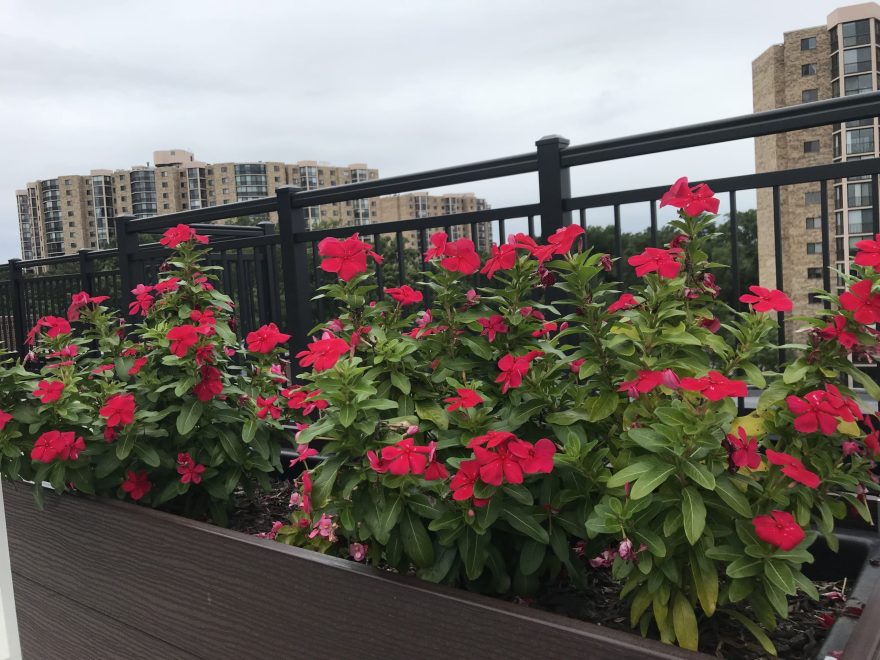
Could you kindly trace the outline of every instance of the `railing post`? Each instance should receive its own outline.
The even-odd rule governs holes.
[[[132,296],[131,291],[133,287],[132,270],[132,257],[137,248],[138,242],[137,236],[130,233],[128,225],[130,221],[135,219],[134,216],[125,215],[115,217],[117,249],[117,259],[120,275],[120,297],[119,302],[121,314],[126,318],[130,317],[128,311]]]
[[[93,294],[93,263],[89,256],[91,251],[88,249],[81,249],[78,253],[79,258],[80,278],[80,282],[81,290],[87,292],[91,297]]]
[[[541,221],[541,235],[544,240],[559,229],[572,223],[572,212],[564,210],[564,201],[571,197],[570,169],[562,167],[560,151],[569,145],[569,139],[556,135],[549,135],[542,138],[536,142],[537,152],[539,187],[539,198]]]
[[[306,242],[296,242],[296,234],[307,232],[308,226],[303,207],[296,204],[296,194],[300,188],[293,186],[284,186],[276,190],[278,201],[278,211],[282,269],[284,286],[283,290],[285,303],[286,329],[291,335],[289,345],[291,364],[293,365],[296,354],[305,348],[309,332],[313,325],[311,309],[311,293],[307,247]]]
[[[23,273],[20,259],[10,259],[9,262],[11,286],[14,339],[16,345],[16,349],[23,357],[26,353],[25,338],[28,330],[25,309],[23,290]]]
[[[280,323],[280,300],[278,286],[274,245],[266,245],[263,249],[263,281],[265,285],[265,297],[267,305],[267,310],[269,318],[265,320],[272,321]],[[276,234],[276,227],[274,223],[269,221],[265,221],[258,224],[265,236],[270,236]]]

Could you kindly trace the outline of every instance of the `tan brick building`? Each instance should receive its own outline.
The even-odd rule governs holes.
[[[148,217],[275,195],[277,187],[292,185],[308,190],[378,179],[379,171],[362,163],[339,166],[311,160],[295,162],[207,163],[196,160],[193,153],[180,149],[153,152],[153,163],[122,170],[95,169],[87,175],[63,175],[30,183],[16,194],[23,259],[30,259],[73,253],[80,249],[104,248],[111,244],[114,236],[113,218],[120,215]],[[307,213],[312,227],[322,223],[357,226],[386,221],[472,211],[487,208],[486,202],[470,193],[437,195],[420,194],[347,201],[308,208]],[[489,224],[481,224],[473,235],[479,247],[489,250]],[[469,228],[454,228],[453,235],[470,235]]]
[[[416,192],[379,198],[378,217],[383,221],[399,220],[465,213],[489,209],[486,199],[476,197],[474,193],[449,193],[437,195],[431,195],[426,192]],[[478,251],[488,253],[492,242],[490,223],[478,223],[470,226],[451,226],[449,234],[450,241],[465,237],[473,240]],[[417,238],[414,232],[405,232],[408,247],[415,247]]]
[[[772,46],[752,63],[754,111],[759,111],[877,90],[880,53],[880,6],[874,2],[840,8],[829,14],[825,25],[795,30],[783,34],[783,43]],[[794,315],[814,312],[822,306],[813,294],[822,288],[821,186],[817,183],[784,186],[780,191],[782,262],[784,288],[794,301]],[[874,157],[878,155],[877,119],[866,119],[823,127],[756,138],[756,172],[765,172]],[[831,266],[846,271],[856,243],[871,234],[873,226],[871,180],[843,179],[828,183],[829,238]],[[772,189],[758,190],[758,235],[759,277],[761,285],[774,288],[776,266],[774,244]],[[842,284],[832,277],[832,286]]]

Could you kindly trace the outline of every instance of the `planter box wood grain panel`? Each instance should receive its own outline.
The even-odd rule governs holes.
[[[81,640],[83,620],[59,615],[43,620],[57,629],[57,636],[40,641],[41,627],[30,622],[42,611],[45,591],[77,604],[92,623],[137,631],[140,639],[156,639],[153,657],[251,658],[373,658],[387,660],[533,657],[542,659],[609,658],[628,660],[705,657],[633,635],[488,598],[378,571],[364,566],[120,502],[47,494],[45,512],[36,511],[29,486],[3,483],[18,614],[29,622],[22,626],[22,647],[41,650],[25,660],[52,658],[124,658],[108,646],[106,656],[95,656],[89,640]]]

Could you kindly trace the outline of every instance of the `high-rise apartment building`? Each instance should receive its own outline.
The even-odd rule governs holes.
[[[783,35],[783,43],[772,46],[752,63],[754,111],[761,111],[847,95],[867,93],[880,89],[880,5],[874,2],[838,8],[829,14],[825,25],[794,30]],[[780,189],[782,264],[785,291],[793,298],[795,315],[814,312],[820,305],[813,292],[822,287],[821,184],[813,183],[787,186]],[[764,172],[869,158],[878,156],[877,119],[874,118],[756,138],[756,172]],[[874,222],[872,188],[869,178],[851,178],[828,182],[830,264],[840,270],[847,271],[856,242],[871,235]],[[760,284],[772,288],[775,283],[775,262],[772,190],[758,190],[758,243]],[[831,285],[843,285],[834,278]]]
[[[153,165],[136,166],[123,170],[96,169],[85,175],[65,175],[30,183],[16,194],[23,259],[31,259],[73,253],[80,249],[99,249],[111,246],[114,236],[113,218],[120,215],[132,215],[141,218],[218,205],[274,195],[277,188],[288,185],[310,190],[377,179],[379,171],[361,163],[339,166],[308,160],[295,162],[209,163],[198,161],[190,151],[177,149],[153,152]],[[489,207],[472,193],[434,195],[418,194],[346,201],[305,209],[311,225],[329,224],[358,226],[386,221],[473,211]],[[472,236],[479,249],[488,250],[491,239],[489,223],[482,223],[474,228],[453,227],[453,237]]]

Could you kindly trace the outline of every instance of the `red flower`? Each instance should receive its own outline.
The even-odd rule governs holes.
[[[467,238],[462,238],[450,243],[446,243],[444,251],[444,257],[441,261],[440,266],[446,270],[452,272],[458,272],[468,276],[480,269],[480,258],[474,248],[474,244],[472,240]]]
[[[143,316],[146,316],[149,311],[152,307],[155,298],[149,294],[142,294],[137,296],[135,300],[129,304],[129,314],[133,315],[139,313]]]
[[[548,335],[553,332],[557,330],[558,326],[556,322],[544,322],[541,328],[532,332],[532,336],[537,338]],[[565,322],[563,322],[563,330],[567,328],[568,324]]]
[[[278,397],[274,396],[269,398],[263,398],[257,395],[256,403],[258,410],[257,417],[260,419],[265,419],[268,415],[272,417],[272,419],[279,419],[282,411],[275,403]]]
[[[667,278],[673,278],[677,276],[680,270],[682,264],[676,258],[682,251],[681,249],[673,248],[666,250],[651,247],[647,247],[642,254],[633,256],[628,259],[628,263],[636,268],[636,275],[640,277],[651,272],[657,272],[660,277]]]
[[[155,292],[161,295],[168,293],[174,292],[179,288],[180,278],[173,276],[157,283],[154,288]]]
[[[488,335],[489,341],[491,344],[496,337],[496,333],[505,334],[509,331],[509,328],[504,321],[503,317],[499,315],[493,315],[488,318],[480,318],[476,320],[482,327],[481,336]]]
[[[718,401],[727,397],[745,397],[747,393],[747,386],[745,382],[732,380],[713,370],[701,378],[682,378],[680,385],[682,389],[698,392],[711,401]]]
[[[859,343],[856,335],[845,330],[847,323],[847,318],[842,315],[836,315],[826,327],[820,329],[819,333],[821,337],[827,340],[836,339],[840,345],[849,350]]]
[[[845,310],[854,312],[854,320],[861,324],[871,324],[880,322],[880,294],[871,295],[872,280],[866,279],[853,284],[848,291],[841,294],[839,298],[840,304]]]
[[[418,303],[424,300],[422,292],[415,290],[408,285],[404,285],[396,288],[389,288],[385,289],[386,293],[403,306]]]
[[[152,486],[150,482],[146,471],[137,472],[130,470],[126,473],[126,477],[122,485],[123,492],[129,493],[133,500],[137,501],[141,499],[151,490]]]
[[[792,310],[792,302],[782,291],[776,290],[771,290],[758,286],[754,285],[749,288],[753,295],[749,294],[744,294],[740,296],[739,301],[751,305],[754,311],[759,312],[775,311],[782,312],[788,312]]]
[[[134,396],[129,393],[121,394],[117,393],[112,395],[106,400],[105,404],[99,411],[100,416],[106,418],[108,427],[124,426],[133,423],[135,411],[135,403]]]
[[[378,264],[383,263],[383,258],[373,250],[372,245],[360,240],[357,233],[342,241],[333,237],[324,238],[318,245],[319,256],[325,257],[319,267],[326,272],[337,273],[342,281],[348,281],[358,274],[366,272],[368,255]]]
[[[524,474],[523,463],[530,460],[534,461],[534,446],[517,438],[512,434],[503,432],[504,437],[503,441],[493,447],[493,441],[489,441],[486,448],[478,445],[473,446],[477,438],[471,441],[476,459],[480,466],[480,479],[489,485],[500,486],[504,480],[512,484],[519,484],[523,482]]]
[[[757,439],[754,437],[748,437],[744,428],[740,426],[737,431],[737,435],[727,434],[727,440],[730,445],[730,462],[737,467],[747,467],[753,470],[757,469],[761,463],[760,455],[757,450]]]
[[[7,423],[13,419],[12,415],[0,409],[0,432],[4,429]]]
[[[38,438],[31,452],[31,460],[47,463],[56,459],[63,461],[71,460],[76,461],[80,451],[85,450],[85,445],[82,437],[76,437],[74,432],[64,432],[53,430],[44,433]]]
[[[47,380],[40,380],[37,389],[34,389],[33,396],[40,399],[43,404],[51,403],[59,400],[65,387],[63,382],[56,380],[51,381]]]
[[[794,425],[795,429],[802,433],[813,433],[820,429],[825,435],[830,435],[836,432],[838,424],[838,417],[847,422],[855,421],[861,418],[861,411],[853,400],[841,394],[834,385],[826,384],[826,390],[815,390],[806,394],[803,399],[793,395],[786,397],[786,402],[790,411],[795,415]]]
[[[529,451],[528,457],[522,461],[522,465],[523,471],[527,474],[533,474],[542,473],[547,474],[551,473],[554,465],[553,458],[556,452],[556,446],[552,441],[546,438],[542,438],[537,441]]]
[[[160,239],[160,244],[170,248],[175,248],[182,243],[194,240],[201,244],[207,244],[209,239],[205,236],[197,234],[195,230],[188,226],[183,224],[179,224],[175,227],[169,228],[163,235],[162,239]]]
[[[424,262],[427,262],[434,258],[439,258],[445,256],[445,252],[447,243],[448,235],[444,232],[437,232],[430,236],[430,241],[433,247],[428,249],[425,254]]]
[[[491,247],[492,255],[485,263],[480,272],[486,275],[490,281],[496,272],[506,270],[513,268],[516,262],[516,246],[504,243],[500,247],[493,243]]]
[[[511,388],[519,387],[530,366],[532,360],[544,353],[540,351],[531,351],[523,356],[517,357],[512,354],[506,355],[499,360],[498,366],[502,373],[496,379],[495,383],[502,383],[502,393],[506,393]]]
[[[214,364],[214,344],[206,344],[201,346],[196,349],[195,359],[196,365],[201,366],[207,364]]]
[[[71,327],[68,321],[64,318],[51,316],[47,316],[40,319],[40,324],[47,328],[46,335],[50,338],[57,338],[59,335],[71,333]]]
[[[201,379],[193,388],[193,393],[199,401],[206,402],[221,394],[223,389],[223,385],[220,371],[214,367],[209,365],[205,365],[199,368]]]
[[[696,216],[703,212],[717,213],[719,206],[719,200],[713,196],[713,192],[706,184],[702,183],[690,188],[686,176],[677,180],[661,198],[660,203],[661,208],[667,205],[682,209],[687,215]]]
[[[444,480],[449,477],[448,471],[443,464],[436,460],[431,460],[426,469],[424,475],[424,479],[427,481],[431,481]]]
[[[880,263],[880,234],[875,236],[875,240],[862,240],[857,242],[855,247],[858,251],[855,257],[854,262],[856,265],[870,267],[877,270]]]
[[[132,376],[137,374],[148,362],[148,358],[144,357],[140,357],[135,359],[132,366],[127,373]]]
[[[783,511],[773,510],[770,515],[758,516],[752,521],[757,537],[763,541],[779,548],[784,551],[790,551],[804,540],[806,534],[790,513]]]
[[[72,295],[71,303],[67,311],[67,320],[72,322],[80,319],[80,310],[90,304],[99,304],[107,300],[109,296],[90,296],[87,292],[83,291]]]
[[[780,466],[783,473],[791,479],[812,489],[817,488],[821,482],[819,476],[806,468],[801,461],[788,454],[767,449],[766,454],[769,462],[776,466]]]
[[[114,365],[100,365],[92,370],[91,373],[98,374],[114,370],[115,369]]]
[[[289,466],[293,467],[301,462],[305,464],[308,459],[319,454],[318,450],[312,448],[306,443],[297,446],[297,457],[291,460]],[[309,425],[303,425],[306,427]]]
[[[402,475],[411,473],[417,475],[424,473],[428,462],[427,454],[431,453],[431,448],[426,446],[415,446],[413,438],[405,438],[394,445],[382,448],[381,453],[382,460],[388,463],[388,470],[394,475]]]
[[[638,398],[640,394],[646,393],[661,385],[673,389],[679,387],[680,382],[676,374],[670,368],[658,371],[646,370],[639,370],[635,379],[621,383],[617,391],[622,392],[626,392],[630,398]]]
[[[278,328],[274,323],[270,323],[248,334],[246,339],[248,351],[256,353],[267,354],[274,350],[278,345],[288,341],[291,335],[281,333]]]
[[[313,365],[314,370],[320,372],[331,368],[336,364],[340,357],[348,351],[349,345],[343,340],[326,333],[322,338],[314,341],[308,345],[306,349],[298,353],[295,357],[300,358],[299,362],[300,366],[305,367]]]
[[[328,402],[325,400],[317,398],[322,392],[317,389],[312,391],[308,391],[302,388],[290,388],[280,392],[284,397],[288,399],[287,406],[292,409],[301,410],[303,415],[308,415],[315,410],[322,410],[327,408]]]
[[[574,360],[570,363],[569,368],[572,373],[579,375],[580,367],[586,362],[586,358],[581,358]]]
[[[387,472],[389,468],[388,464],[379,457],[375,451],[371,450],[367,452],[367,456],[371,469],[378,473],[383,473]]]
[[[835,385],[828,383],[824,386],[826,391],[825,398],[825,404],[828,409],[833,410],[835,416],[840,418],[847,422],[852,422],[862,420],[862,414],[857,402],[841,393]]]
[[[608,313],[613,313],[622,310],[630,309],[638,306],[638,302],[630,293],[624,293],[613,303],[608,308]]]
[[[451,404],[446,408],[448,412],[453,412],[458,409],[466,409],[473,408],[485,401],[476,390],[466,388],[457,388],[456,391],[458,396],[445,398],[444,402]]]
[[[713,334],[717,333],[721,326],[720,318],[715,317],[702,317],[699,322],[698,326],[708,330]]]
[[[196,463],[189,453],[179,453],[177,459],[177,471],[180,476],[180,483],[185,484],[189,483],[198,484],[202,481],[202,475],[206,469],[204,465]]]
[[[171,342],[169,348],[170,352],[180,358],[185,357],[190,348],[198,342],[199,336],[198,330],[195,326],[189,325],[180,325],[168,331],[166,338]]]
[[[479,476],[480,466],[478,460],[467,460],[460,463],[458,471],[453,476],[450,482],[450,488],[453,492],[453,500],[458,501],[462,501],[467,500],[473,497],[473,489]]]
[[[585,232],[584,228],[579,225],[570,224],[558,230],[548,238],[548,244],[553,246],[553,254],[562,255],[569,253],[576,239]]]

